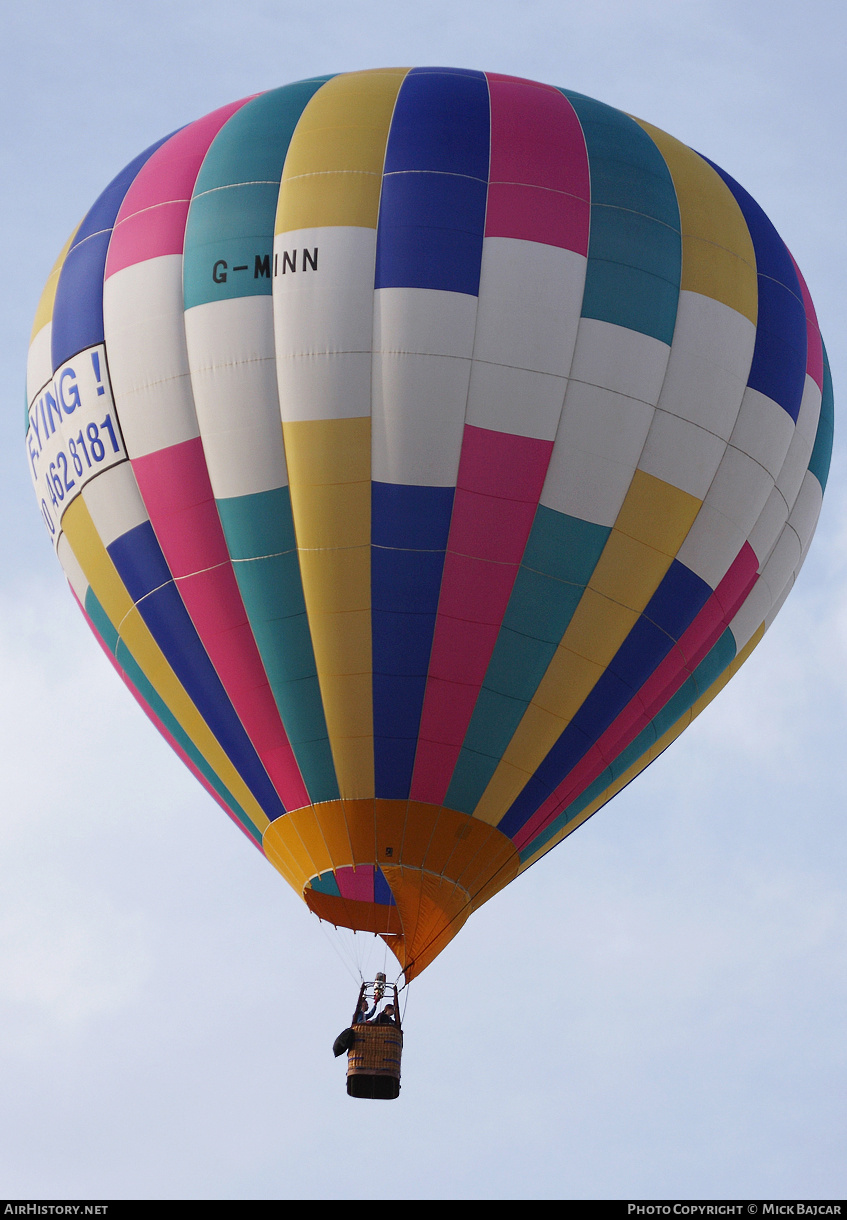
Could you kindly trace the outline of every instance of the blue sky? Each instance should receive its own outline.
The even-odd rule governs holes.
[[[794,6],[726,0],[551,2],[285,2],[31,0],[0,18],[4,112],[0,189],[7,232],[0,346],[3,369],[0,626],[4,803],[0,840],[0,1183],[13,1198],[821,1198],[845,1195],[847,906],[844,770],[847,554],[844,445],[837,412],[847,352],[842,322],[845,269],[844,6],[824,0]],[[722,165],[763,204],[807,278],[834,369],[837,446],[818,534],[799,581],[777,622],[731,686],[640,780],[479,913],[408,994],[403,1092],[392,1108],[348,1099],[330,1043],[350,1017],[357,989],[340,949],[182,768],[116,680],[73,604],[40,523],[24,462],[22,387],[32,315],[49,268],[74,225],[113,174],[150,142],[221,103],[314,73],[431,62],[520,74],[587,93],[659,125]]]

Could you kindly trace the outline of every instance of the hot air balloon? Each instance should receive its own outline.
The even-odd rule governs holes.
[[[832,384],[811,298],[791,255],[756,201],[725,171],[658,128],[570,90],[483,71],[417,68],[353,72],[301,81],[224,106],[147,148],[106,187],[59,255],[37,309],[28,362],[26,455],[44,522],[75,597],[105,652],[143,709],[202,784],[322,921],[383,936],[409,980],[433,961],[473,911],[575,830],[660,754],[723,687],[756,646],[790,590],[813,536],[828,472],[833,424]]]

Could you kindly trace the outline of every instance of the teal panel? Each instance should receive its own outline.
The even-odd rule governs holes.
[[[230,556],[233,561],[252,560],[262,556],[274,556],[296,550],[296,541],[290,502],[290,491],[286,486],[248,495],[219,499],[217,505],[226,536]]]
[[[186,228],[184,264],[184,296],[186,309],[209,302],[247,296],[271,294],[272,279],[270,267],[279,184],[291,137],[306,104],[329,76],[294,83],[265,93],[245,104],[222,128],[208,150],[197,179]]]
[[[515,583],[445,801],[452,808],[471,814],[479,801],[539,685],[575,611],[609,535],[609,528],[586,522],[539,505]]]
[[[567,583],[529,568],[522,567],[519,571],[503,622],[504,631],[509,633],[508,638],[520,649],[520,642],[511,639],[516,632],[556,646],[560,641],[585,589],[585,584]],[[492,683],[499,690],[499,685]]]
[[[142,671],[115,629],[98,599],[89,586],[85,601],[85,610],[101,639],[117,661],[131,683],[161,723],[229,809],[261,848],[262,834],[221,781],[175,718]]]
[[[303,593],[288,488],[279,488],[264,492],[218,500],[217,507],[244,606],[263,665],[287,735],[312,802],[338,799],[340,794],[332,758]]]
[[[823,351],[823,390],[819,421],[814,445],[808,469],[818,480],[823,491],[825,490],[829,472],[834,435],[834,402],[831,372],[825,345]]]
[[[579,585],[587,584],[606,543],[610,532],[609,528],[575,518],[542,505],[538,505],[521,565],[563,581]]]
[[[333,872],[329,871],[311,879],[310,884],[311,888],[318,892],[337,897],[342,897]]]
[[[512,631],[504,626],[501,630],[487,671],[480,697],[487,690],[519,699],[525,704],[529,702],[543,678],[557,648],[558,641],[541,640]],[[581,590],[574,586],[560,586],[573,594],[572,605],[575,609]],[[570,613],[563,613],[562,620],[568,621],[574,609],[570,609]]]
[[[636,330],[670,344],[673,337],[678,302],[682,254],[679,213],[674,186],[665,161],[649,136],[632,118],[611,107],[567,90],[561,90],[575,108],[585,136],[591,179],[591,227],[582,315]]]
[[[474,753],[483,755],[497,766],[514,733],[514,727],[519,723],[527,708],[530,699],[517,698],[483,687],[479,694],[473,719],[468,731],[463,747]],[[453,808],[460,808],[447,799],[446,804]],[[490,774],[484,784],[490,779]]]
[[[525,862],[598,797],[618,777],[641,758],[694,704],[714,683],[732,662],[736,655],[735,639],[728,627],[707,655],[691,675],[651,722],[596,780],[583,791],[552,823],[521,851],[520,860]]]

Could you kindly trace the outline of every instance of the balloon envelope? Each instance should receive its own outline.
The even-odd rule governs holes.
[[[748,657],[788,593],[811,540],[827,475],[832,437],[832,396],[824,351],[806,283],[761,207],[726,173],[667,134],[583,95],[524,80],[475,71],[425,68],[359,72],[303,81],[223,107],[147,148],[104,190],[59,257],[38,307],[28,365],[27,455],[43,518],[73,591],[103,647],[142,707],[211,794],[323,920],[385,936],[409,977],[426,967],[478,906],[586,820],[673,741]]]

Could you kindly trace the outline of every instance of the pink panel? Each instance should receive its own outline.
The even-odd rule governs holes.
[[[437,620],[447,618],[500,625],[517,571],[516,566],[487,561],[464,555],[452,554],[448,551],[445,560]]]
[[[491,103],[491,145],[490,178],[485,236],[503,236],[536,241],[587,254],[589,225],[590,179],[585,141],[575,111],[558,89],[514,77],[487,73]]]
[[[133,460],[133,470],[154,530],[183,601],[211,661],[282,802],[288,810],[310,804],[308,795],[286,734],[245,612],[230,560],[207,473],[199,437]]]
[[[505,499],[527,501],[537,503],[540,497],[554,442],[465,425],[456,487],[469,491],[492,495]]]
[[[170,569],[175,578],[230,561],[219,519],[200,438],[193,439],[132,460],[132,466],[158,538],[167,557]]]
[[[220,796],[169,732],[126,675],[105,643],[71,587],[71,591],[97,642],[113,667],[147,717],[188,769],[244,835],[252,845],[264,854],[261,846],[224,802]]]
[[[529,843],[572,801],[601,774],[605,767],[633,741],[680,688],[718,639],[747,597],[757,579],[755,554],[746,542],[723,580],[675,646],[585,757],[573,768],[513,839],[519,851]]]
[[[537,507],[537,501],[521,502],[472,493],[456,488],[450,538],[450,544],[460,555],[470,555],[497,562],[515,565],[520,562]]]
[[[250,97],[216,110],[179,131],[150,157],[134,180],[120,208],[108,252],[104,279],[123,268],[156,256],[183,252],[186,213],[199,170],[210,144],[222,126]]]
[[[374,903],[374,871],[372,865],[364,865],[354,869],[346,866],[335,870],[335,877],[341,896],[346,899]]]
[[[466,425],[464,432],[458,477],[411,790],[412,799],[440,802],[444,799],[491,657],[533,521],[552,449],[552,443]]]

